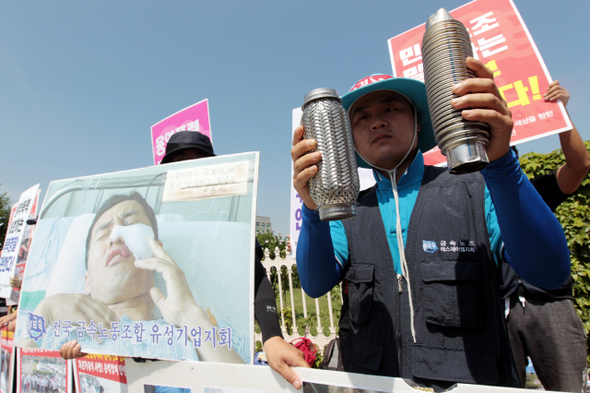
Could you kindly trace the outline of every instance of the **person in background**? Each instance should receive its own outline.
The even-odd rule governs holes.
[[[15,305],[10,305],[6,307],[7,309],[6,313],[0,317],[0,328],[4,328],[6,325],[8,330],[13,332],[15,331],[17,314],[17,304],[13,304]],[[16,275],[9,278],[9,282],[12,287],[20,289],[22,285],[22,277]],[[0,298],[2,300],[6,303],[6,299]]]
[[[294,130],[292,151],[294,186],[304,202],[302,227],[297,248],[297,264],[303,289],[312,297],[321,296],[345,278],[348,283],[349,326],[345,349],[345,371],[406,378],[439,391],[450,388],[456,382],[520,387],[509,344],[495,277],[496,264],[504,257],[524,277],[540,286],[554,289],[563,283],[570,273],[568,245],[561,226],[522,172],[515,154],[509,149],[513,125],[511,113],[493,81],[492,72],[476,59],[467,58],[466,63],[476,77],[454,84],[452,105],[467,120],[488,123],[491,133],[486,149],[490,164],[479,173],[453,175],[443,168],[425,165],[422,154],[436,146],[424,84],[416,80],[375,74],[359,81],[342,99],[350,118],[358,165],[372,169],[377,185],[360,193],[356,217],[348,220],[321,222],[308,186],[309,179],[317,173],[321,155],[314,139],[303,139],[303,126]]]
[[[502,277],[501,294],[505,302],[505,315],[512,349],[518,373],[521,381],[525,382],[528,357],[530,357],[538,377],[546,390],[576,392],[580,392],[587,378],[587,354],[585,330],[573,304],[572,277],[570,276],[562,286],[554,290],[545,290],[524,280],[506,263],[502,263]],[[554,210],[571,195],[576,192],[590,169],[590,156],[580,135],[575,127],[558,135],[566,163],[553,172],[531,179],[533,185],[553,212]],[[568,91],[555,81],[549,85],[544,97],[546,101],[555,102],[560,99],[565,107],[570,99]]]
[[[262,249],[256,240],[255,271],[255,316],[262,333],[265,350],[269,365],[297,389],[301,388],[302,384],[300,379],[290,367],[311,367],[305,361],[303,353],[284,340],[278,320],[278,313],[276,305],[275,295],[265,270],[260,261],[263,255]],[[172,135],[166,146],[166,153],[162,160],[161,164],[216,156],[209,138],[199,132],[191,131],[182,131]],[[80,351],[80,345],[74,340],[63,345],[59,353],[66,359],[77,358],[87,355]]]

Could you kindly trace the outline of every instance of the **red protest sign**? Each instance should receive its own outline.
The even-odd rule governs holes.
[[[474,57],[486,64],[494,73],[494,80],[513,115],[514,125],[511,143],[516,144],[569,130],[572,126],[566,111],[561,103],[552,103],[543,101],[543,95],[552,80],[540,54],[514,3],[510,0],[476,0],[449,12],[453,17],[463,23],[470,34]],[[425,23],[415,28],[389,39],[388,43],[394,76],[424,80],[421,51],[422,36],[425,30]],[[432,165],[444,164],[446,160],[437,147],[424,155],[425,163]]]

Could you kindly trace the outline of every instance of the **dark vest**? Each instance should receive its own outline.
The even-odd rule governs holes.
[[[447,387],[454,382],[512,386],[520,386],[514,368],[498,294],[485,217],[485,191],[483,178],[480,174],[450,175],[445,169],[425,166],[424,178],[410,219],[405,250],[408,266],[413,306],[416,343],[412,338],[407,276],[398,282],[377,199],[376,186],[359,194],[357,217],[344,221],[351,260],[344,277],[348,282],[349,328],[345,352],[346,371],[408,378],[429,385]]]

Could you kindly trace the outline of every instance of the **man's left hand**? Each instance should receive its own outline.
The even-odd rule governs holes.
[[[164,249],[160,243],[151,238],[148,240],[155,255],[151,258],[135,261],[135,267],[160,272],[166,284],[167,297],[156,287],[150,288],[150,294],[155,304],[161,312],[166,322],[178,327],[188,326],[188,328],[201,327],[206,330],[215,325],[208,314],[198,305],[194,299],[184,273]],[[228,350],[213,346],[211,342],[196,349],[200,360],[222,362],[243,363],[243,359],[233,350]],[[218,337],[212,339],[217,341]]]
[[[11,287],[21,288],[22,284],[22,277],[19,276],[9,277],[9,283]]]
[[[461,96],[450,101],[455,109],[463,109],[462,116],[467,120],[487,123],[490,127],[489,145],[485,146],[489,161],[493,161],[505,155],[510,150],[510,140],[513,128],[512,115],[493,80],[493,73],[481,62],[469,56],[466,60],[467,66],[475,73],[476,78],[467,79],[453,86],[453,93]]]
[[[561,100],[562,104],[566,106],[569,100],[570,96],[568,91],[558,83],[560,82],[556,80],[551,83],[548,87],[544,97],[546,101],[554,102],[557,100]]]
[[[150,294],[155,304],[161,312],[166,322],[178,327],[186,326],[188,320],[194,320],[196,315],[203,321],[202,325],[205,327],[209,319],[207,314],[195,301],[192,294],[184,273],[164,249],[160,243],[150,237],[149,242],[151,247],[155,255],[151,258],[136,261],[135,266],[142,269],[152,270],[161,273],[165,282],[168,296],[167,297],[156,287],[151,288]]]

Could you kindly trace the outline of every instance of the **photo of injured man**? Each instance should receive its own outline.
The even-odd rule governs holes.
[[[155,359],[250,363],[252,355],[251,335],[253,323],[253,274],[255,198],[258,162],[257,152],[181,162],[162,166],[54,182],[50,184],[39,218],[24,277],[15,339],[18,346],[57,350],[68,341],[77,340],[83,352]]]

